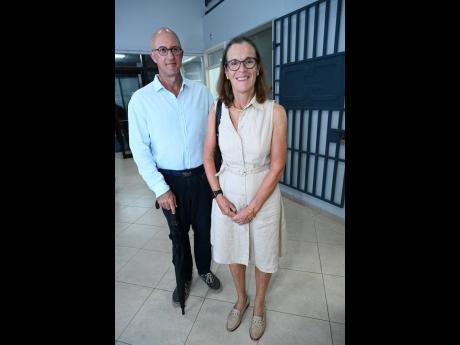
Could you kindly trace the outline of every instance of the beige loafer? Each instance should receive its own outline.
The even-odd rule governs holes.
[[[249,295],[247,298],[246,304],[241,311],[235,308],[236,304],[230,312],[227,318],[227,330],[229,331],[233,331],[238,328],[242,320],[244,313],[249,306]]]
[[[266,315],[265,306],[264,309],[263,316],[257,316],[253,315],[250,328],[249,330],[250,338],[255,341],[259,340],[261,338],[264,333],[266,326]]]

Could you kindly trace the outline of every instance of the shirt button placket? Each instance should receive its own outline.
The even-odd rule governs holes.
[[[184,168],[188,168],[191,167],[190,164],[190,154],[188,150],[187,141],[187,134],[188,136],[187,129],[187,124],[185,116],[183,112],[183,107],[181,106],[181,102],[179,101],[180,93],[179,95],[176,99],[177,108],[180,115],[181,125],[182,123],[183,129],[183,137],[184,153],[183,162],[185,166]]]

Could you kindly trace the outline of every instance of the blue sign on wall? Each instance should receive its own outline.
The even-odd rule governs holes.
[[[280,88],[284,91],[280,93],[280,103],[287,108],[296,109],[300,108],[321,109],[343,109],[344,105],[345,77],[345,53],[336,54],[315,58],[304,61],[281,65]]]

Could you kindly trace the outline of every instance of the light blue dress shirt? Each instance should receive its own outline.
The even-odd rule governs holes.
[[[183,78],[183,82],[178,97],[162,86],[157,74],[153,81],[135,92],[132,96],[128,106],[129,145],[140,174],[157,197],[167,192],[169,188],[158,168],[174,170],[181,170],[194,168],[203,164],[203,154],[204,140],[207,129],[207,115],[213,101],[212,94],[203,84]]]

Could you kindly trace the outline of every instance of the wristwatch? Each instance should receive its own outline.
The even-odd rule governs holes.
[[[222,190],[220,189],[219,189],[215,191],[212,191],[214,198],[216,198],[218,194],[223,194]]]

